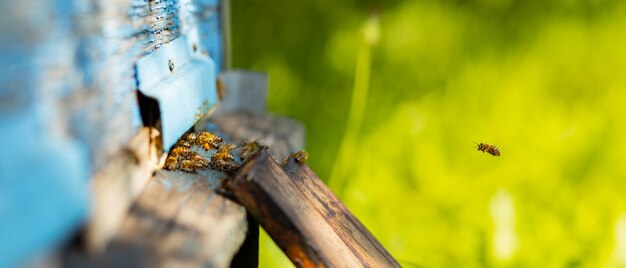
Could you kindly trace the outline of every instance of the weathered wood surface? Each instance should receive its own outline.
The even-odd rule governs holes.
[[[158,172],[147,187],[138,201],[134,204],[121,229],[118,236],[111,246],[112,252],[123,250],[128,246],[136,245],[142,248],[149,248],[152,252],[143,256],[149,267],[193,266],[224,267],[229,266],[231,260],[245,239],[247,226],[245,209],[237,204],[217,194],[213,191],[219,181],[211,181],[205,176],[198,174],[176,174],[180,172],[162,170]]]
[[[70,267],[94,266],[121,267],[201,266],[214,267],[245,267],[256,266],[258,253],[258,225],[247,220],[245,208],[216,192],[226,174],[215,170],[199,170],[197,174],[175,171],[159,170],[146,178],[139,176],[155,153],[146,133],[137,137],[112,164],[94,180],[93,190],[95,195],[93,217],[86,233],[86,241],[96,254],[86,255],[81,247],[75,245],[65,253],[64,264]],[[303,126],[292,120],[267,115],[259,115],[244,113],[231,113],[210,118],[218,123],[202,122],[196,126],[196,130],[205,130],[211,125],[210,130],[228,134],[229,141],[238,143],[259,138],[271,146],[284,149],[276,151],[277,155],[286,155],[293,149],[303,148],[298,142],[303,140]],[[194,145],[192,149],[209,159],[213,151],[205,152]],[[297,130],[295,134],[287,135],[283,132]]]
[[[230,265],[231,268],[240,268],[258,267],[259,255],[259,225],[249,213],[247,213],[248,231],[246,239],[233,259]]]
[[[86,245],[91,253],[101,253],[119,228],[129,208],[139,195],[159,164],[161,156],[160,149],[156,146],[157,134],[155,129],[145,127],[130,141],[128,145],[111,159],[93,178],[91,188],[91,216],[85,232]]]
[[[245,239],[247,226],[245,208],[215,193],[213,189],[219,185],[218,177],[204,173],[193,174],[176,171],[159,170],[146,187],[137,201],[133,204],[120,229],[104,254],[98,257],[78,257],[68,258],[67,266],[99,265],[113,267],[228,267],[232,259]]]
[[[269,146],[269,150],[272,155],[278,159],[283,159],[293,152],[304,149],[305,143],[305,129],[303,125],[292,119],[285,117],[277,116],[265,113],[253,113],[239,110],[237,111],[217,114],[211,118],[210,122],[214,123],[235,142],[241,142],[256,141]]]
[[[245,208],[215,192],[226,174],[212,169],[202,169],[193,174],[177,170],[158,170],[152,175],[134,203],[128,202],[134,188],[130,187],[132,176],[127,170],[138,170],[127,162],[135,163],[137,159],[122,158],[119,162],[127,164],[118,166],[115,171],[103,174],[112,177],[104,178],[102,185],[95,189],[102,196],[98,206],[104,209],[92,220],[86,242],[90,242],[89,235],[94,235],[104,242],[114,224],[107,216],[118,217],[126,204],[126,209],[117,226],[113,235],[102,254],[85,255],[78,250],[71,250],[66,259],[67,266],[85,266],[98,265],[120,267],[228,267],[246,237],[248,226]],[[214,149],[205,151],[195,144],[190,148],[208,159],[215,153]],[[95,229],[94,226],[102,227],[106,222],[108,229]],[[108,203],[113,208],[105,208]],[[104,189],[109,194],[103,195]]]
[[[360,221],[351,214],[345,206],[332,192],[306,165],[290,157],[283,168],[266,151],[261,151],[257,157],[245,164],[228,186],[238,201],[242,203],[297,267],[401,267],[398,263],[382,246]]]

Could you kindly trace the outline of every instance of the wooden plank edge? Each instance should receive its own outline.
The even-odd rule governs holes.
[[[95,174],[91,182],[91,213],[85,231],[85,243],[89,254],[100,254],[105,250],[107,245],[119,229],[124,218],[132,204],[142,191],[153,174],[155,170],[161,167],[165,158],[159,145],[158,130],[148,127],[143,127],[131,140],[126,147],[121,150],[110,159],[104,167]]]
[[[294,264],[299,267],[350,266],[354,265],[380,267],[401,267],[398,263],[382,246],[362,223],[352,215],[342,203],[307,166],[292,157],[286,160],[284,167],[279,166],[266,150],[262,150],[257,156],[246,163],[232,181],[226,185],[238,201],[243,204]]]

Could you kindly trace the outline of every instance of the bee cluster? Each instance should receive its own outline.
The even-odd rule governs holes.
[[[185,172],[194,173],[199,169],[210,168],[232,174],[240,167],[240,163],[255,155],[264,146],[256,142],[245,143],[239,146],[228,143],[224,143],[222,138],[210,132],[203,131],[199,133],[192,132],[185,134],[174,146],[165,162],[164,168],[170,170],[180,170]],[[215,153],[208,159],[198,153],[192,150],[193,145],[202,148],[206,151],[215,150]],[[235,159],[233,152],[238,151],[239,159]]]
[[[175,144],[165,162],[164,168],[170,170],[180,170],[186,172],[195,173],[196,170],[206,168],[210,166],[210,162],[203,156],[197,152],[192,150],[192,146],[196,145],[203,148],[206,152],[211,149],[219,149],[223,138],[209,132],[204,131],[199,133],[192,132],[186,134]]]
[[[238,146],[234,144],[225,144],[221,146],[211,158],[211,162],[210,164],[211,168],[229,173],[233,173],[238,170],[241,165],[234,161],[235,159],[232,153],[234,151],[238,151],[238,156],[241,161],[239,163],[244,162],[254,156],[263,148],[267,148],[266,146],[254,141],[252,142],[244,143]]]

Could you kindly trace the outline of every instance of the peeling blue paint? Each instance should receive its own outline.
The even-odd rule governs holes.
[[[27,258],[57,244],[82,222],[87,214],[88,198],[89,158],[84,145],[58,135],[45,135],[46,119],[38,109],[33,109],[28,112],[0,121],[0,157],[0,236],[3,240],[0,244],[0,267],[9,267],[17,265],[20,260]]]
[[[219,3],[215,0],[181,0],[180,16],[182,33],[187,36],[192,44],[196,44],[199,52],[206,51],[208,55],[212,58],[218,68],[216,68],[216,76],[219,71],[223,61],[223,51],[221,39],[222,34],[219,10]]]
[[[56,245],[84,220],[88,208],[87,185],[91,167],[85,144],[68,135],[67,121],[65,120],[64,99],[77,83],[72,61],[75,36],[71,31],[71,16],[66,16],[72,7],[67,1],[38,1],[19,3],[4,0],[0,5],[0,10],[7,13],[1,17],[12,25],[8,32],[2,32],[0,42],[0,64],[5,67],[0,75],[0,136],[0,222],[0,267],[15,266],[25,259]]]
[[[210,57],[192,56],[186,37],[183,36],[165,45],[159,50],[137,61],[137,78],[140,92],[157,100],[161,114],[162,135],[163,146],[167,150],[189,129],[217,103],[215,76],[215,65]]]
[[[206,109],[175,111],[180,106],[202,108],[205,99],[211,105],[215,104],[215,77],[221,65],[221,33],[219,23],[218,1],[194,0],[126,0],[116,1],[94,0],[36,0],[32,1],[0,1],[0,63],[3,67],[0,77],[0,142],[0,205],[0,267],[19,265],[25,260],[60,243],[83,222],[88,214],[89,193],[88,184],[93,172],[102,167],[111,156],[125,146],[142,126],[136,94],[138,82],[135,66],[141,58],[155,54],[172,43],[194,36],[198,52],[190,52],[189,64],[180,64],[177,72],[160,89],[161,93],[173,90],[189,90],[188,94],[162,95],[171,100],[162,116],[168,122],[165,127],[168,141],[173,140],[183,128],[191,127],[197,113]],[[193,45],[186,41],[187,53]],[[207,51],[211,58],[202,55],[202,51]]]

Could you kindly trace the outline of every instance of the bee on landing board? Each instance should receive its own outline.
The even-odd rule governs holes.
[[[297,163],[301,164],[306,163],[306,159],[307,160],[309,155],[308,154],[306,151],[302,150],[293,154],[293,156]]]
[[[477,144],[479,143],[475,143],[478,147],[477,146],[478,151],[482,151],[484,153],[486,152],[492,155],[493,156],[500,156],[500,151],[496,146],[483,143]]]
[[[216,148],[218,148],[220,143],[223,141],[220,137],[209,132],[204,131],[197,135],[196,142],[204,147],[205,151],[208,151],[211,147]]]
[[[191,132],[189,133],[188,133],[183,136],[183,140],[188,142],[190,143],[194,143],[196,140],[198,135],[196,133],[192,132]]]
[[[199,154],[195,152],[192,152],[190,155],[190,159],[193,163],[195,167],[201,169],[209,166],[209,162],[203,157]]]
[[[180,147],[184,147],[189,148],[191,147],[191,143],[189,141],[183,140],[179,140],[176,144],[176,146]]]
[[[245,143],[240,146],[241,147],[241,151],[239,153],[239,157],[243,160],[241,161],[245,161],[250,158],[257,154],[262,148],[265,148],[265,145],[263,145],[255,141],[251,142]]]
[[[229,173],[232,173],[237,170],[240,166],[233,162],[234,158],[230,151],[238,146],[231,144],[223,144],[218,150],[211,158],[211,163],[210,161],[211,168]]]
[[[189,160],[185,159],[187,160],[182,160],[180,164],[180,170],[185,171],[183,172],[195,173],[196,171],[196,167],[193,161],[191,160]]]
[[[165,162],[164,168],[168,170],[175,170],[178,166],[178,162],[177,157],[173,156],[169,156]]]
[[[225,172],[230,174],[235,172],[239,167],[239,165],[233,162],[229,161],[225,161],[221,159],[211,159],[210,165],[212,169],[213,169]]]
[[[170,155],[176,157],[182,156],[186,156],[189,154],[190,150],[188,147],[177,147],[173,149],[172,150],[170,154]]]
[[[214,159],[218,160],[227,161],[232,161],[234,160],[234,156],[232,155],[230,151],[238,146],[231,144],[225,144],[218,149],[216,153],[212,156],[212,160]]]

